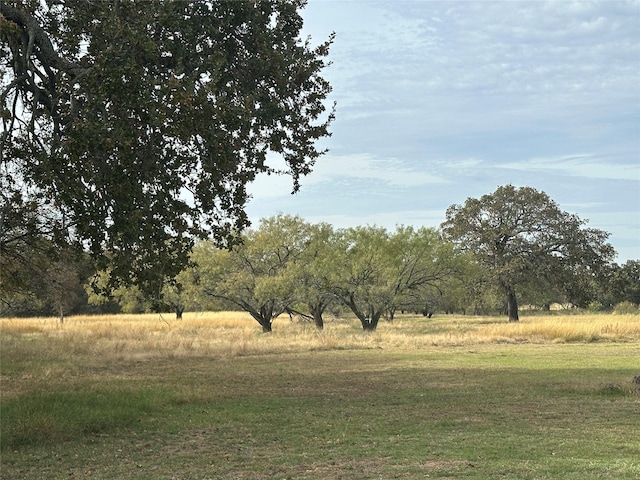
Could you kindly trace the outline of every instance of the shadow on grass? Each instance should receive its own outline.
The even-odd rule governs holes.
[[[23,396],[3,402],[0,444],[1,449],[49,444],[75,440],[87,435],[97,435],[128,428],[134,428],[145,418],[160,408],[160,399],[165,395],[155,390],[124,391],[101,389],[88,391],[66,392],[44,392]]]

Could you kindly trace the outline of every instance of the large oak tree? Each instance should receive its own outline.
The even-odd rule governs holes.
[[[499,187],[494,193],[485,195],[479,199],[468,198],[463,205],[452,205],[447,209],[445,222],[441,226],[444,236],[458,245],[461,249],[472,253],[491,279],[505,294],[509,321],[518,321],[518,287],[540,281],[548,285],[555,283],[565,288],[570,282],[598,274],[599,269],[611,262],[615,254],[613,247],[605,241],[610,234],[601,230],[585,227],[586,222],[576,215],[561,211],[557,204],[546,194],[531,187],[517,188],[511,185]]]
[[[3,126],[0,142],[0,190],[19,193],[1,197],[3,211],[39,197],[58,212],[56,225],[85,245],[101,269],[108,269],[115,285],[119,279],[158,293],[165,278],[175,276],[185,265],[195,238],[209,235],[218,245],[228,245],[249,222],[244,210],[248,197],[245,186],[260,172],[283,173],[292,176],[292,191],[298,191],[300,177],[308,174],[321,153],[315,142],[326,135],[334,113],[324,105],[331,85],[321,76],[333,37],[315,47],[300,38],[304,0],[207,1],[203,2],[149,0],[59,1],[0,1],[0,115]],[[284,157],[286,168],[276,172],[267,163],[268,151]]]

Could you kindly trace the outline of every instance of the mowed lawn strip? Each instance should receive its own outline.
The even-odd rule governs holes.
[[[595,478],[635,479],[640,476],[640,395],[634,392],[632,378],[640,373],[640,344],[630,343],[502,344],[306,351],[227,357],[160,357],[137,360],[48,354],[47,360],[35,363],[27,357],[2,357],[3,390],[2,405],[2,478],[182,479],[499,478],[539,479],[550,478],[576,479]],[[14,341],[38,342],[37,337]],[[19,351],[14,343],[8,353]]]

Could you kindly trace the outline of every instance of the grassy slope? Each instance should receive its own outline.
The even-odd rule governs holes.
[[[352,325],[329,325],[323,334],[284,322],[272,335],[259,335],[238,322],[199,323],[192,319],[172,328],[158,327],[155,323],[118,323],[113,319],[81,321],[59,330],[44,321],[35,322],[43,328],[24,328],[24,321],[2,324],[2,454],[1,477],[16,479],[45,478],[139,479],[488,478],[544,479],[635,478],[640,477],[640,395],[633,392],[632,377],[640,374],[640,338],[626,328],[617,341],[601,337],[589,343],[541,336],[537,319],[533,344],[518,332],[510,337],[503,332],[488,342],[481,331],[502,328],[503,319],[406,319],[367,336]],[[565,319],[580,330],[583,323],[575,318]],[[620,319],[610,318],[603,325],[620,324]],[[110,322],[110,329],[98,328],[104,322]]]

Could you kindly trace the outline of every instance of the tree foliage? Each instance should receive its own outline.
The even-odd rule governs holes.
[[[625,302],[629,302],[640,307],[640,260],[630,260],[620,266],[615,265],[612,269],[608,279],[608,283],[605,287],[605,294],[609,300],[609,305]]]
[[[445,244],[434,229],[399,227],[393,235],[382,228],[373,226],[336,230],[327,224],[309,224],[300,217],[281,214],[261,221],[259,228],[243,233],[240,243],[230,251],[220,249],[207,242],[196,246],[192,258],[194,265],[192,276],[206,295],[224,300],[234,307],[247,311],[262,327],[264,332],[271,332],[273,320],[282,313],[296,314],[313,321],[317,328],[323,328],[323,314],[328,307],[339,303],[349,308],[361,322],[364,330],[375,330],[381,317],[405,305],[411,291],[417,296],[424,295],[429,287],[436,288],[452,270],[455,261],[452,246]]]
[[[249,222],[244,210],[247,199],[246,186],[259,172],[286,173],[293,178],[293,191],[298,190],[300,177],[307,174],[323,151],[316,149],[315,141],[326,136],[334,113],[324,106],[330,87],[321,75],[332,38],[315,47],[299,38],[303,20],[298,12],[306,2],[274,0],[189,2],[114,0],[93,2],[70,0],[64,2],[24,0],[0,3],[0,103],[3,131],[0,140],[0,190],[13,192],[2,197],[2,209],[25,206],[25,190],[33,190],[65,219],[65,228],[84,242],[100,270],[109,267],[113,287],[120,280],[159,293],[165,278],[174,276],[185,266],[195,239],[207,235],[218,245],[228,245]],[[283,156],[286,168],[276,172],[266,162],[268,151]]]
[[[86,296],[77,282],[92,275],[98,285],[106,285],[110,277],[107,271],[94,272],[89,264],[77,263],[71,251],[61,250],[51,259],[44,252],[50,252],[44,237],[38,248],[16,243],[16,252],[32,257],[32,265],[39,265],[33,274],[11,279],[13,271],[3,270],[3,283],[26,281],[37,295],[27,296],[15,291],[5,298],[10,301],[0,308],[0,314],[65,314],[86,311],[115,312],[174,311],[178,317],[184,311],[244,310],[250,313],[266,331],[270,331],[274,318],[284,313],[314,322],[317,328],[323,328],[325,311],[336,313],[341,306],[347,308],[359,319],[364,330],[374,330],[382,318],[392,321],[396,311],[410,311],[423,314],[446,313],[494,314],[506,310],[506,298],[490,262],[471,250],[460,252],[435,229],[399,226],[393,231],[373,226],[337,230],[325,223],[311,224],[299,217],[281,214],[261,221],[259,227],[242,232],[233,250],[220,248],[211,241],[200,241],[192,251],[189,266],[171,282],[166,282],[160,296],[146,297],[137,286],[122,286],[113,290],[108,298],[87,287],[89,306],[82,303]],[[621,267],[614,264],[567,262],[564,271],[552,253],[553,264],[544,266],[542,258],[527,266],[514,287],[518,301],[546,309],[552,302],[569,303],[585,308],[612,309],[616,305],[637,305],[640,282],[638,261],[630,261]],[[551,269],[556,275],[544,274]],[[13,229],[13,237],[21,231]]]
[[[0,188],[0,312],[8,312],[16,314],[46,314],[54,312],[62,318],[85,299],[82,283],[88,274],[89,265],[82,253],[81,246],[65,237],[65,219],[45,200],[28,191],[21,192],[15,185],[6,185],[4,189]],[[64,241],[64,247],[59,246]],[[18,178],[18,172],[14,172]]]
[[[393,279],[390,274],[391,266],[391,260],[388,247],[389,235],[385,228],[374,226],[361,226],[342,230],[337,239],[338,246],[334,260],[335,269],[329,283],[332,293],[346,306],[352,311],[361,323],[364,330],[375,330],[382,315],[393,303]]]
[[[392,320],[394,310],[398,308],[406,308],[417,300],[422,304],[420,310],[426,315],[432,313],[438,302],[435,298],[443,295],[444,281],[460,268],[459,262],[451,244],[443,241],[438,231],[432,228],[423,227],[418,229],[406,226],[397,226],[396,231],[391,234],[389,246],[393,264],[392,270],[394,301],[388,312],[388,317]]]
[[[9,303],[9,298],[19,293],[34,291],[33,280],[40,277],[41,272],[46,269],[47,257],[51,249],[50,244],[39,232],[43,229],[38,213],[39,205],[35,199],[30,200],[24,199],[20,193],[14,190],[4,190],[0,188],[0,198],[2,202],[0,206],[0,298],[5,305]]]
[[[249,313],[261,326],[264,332],[271,332],[273,320],[295,302],[295,280],[291,273],[290,266],[303,256],[309,237],[308,225],[298,216],[279,215],[267,219],[263,219],[258,229],[246,231],[242,236],[241,242],[230,251],[217,248],[210,243],[199,246],[208,250],[208,257],[203,264],[198,265],[198,275],[202,290],[207,295],[225,300],[236,307]]]
[[[313,321],[317,329],[322,330],[324,326],[323,316],[328,307],[337,303],[337,299],[330,289],[329,281],[337,267],[335,262],[337,250],[336,233],[332,226],[326,223],[312,224],[305,224],[300,230],[305,239],[305,245],[301,255],[296,260],[288,265],[288,273],[294,280],[295,289],[294,303],[288,306],[290,313],[296,313],[302,317]]]
[[[492,194],[487,194],[478,199],[468,198],[464,205],[453,205],[446,211],[446,219],[441,227],[446,238],[456,243],[460,249],[473,253],[478,262],[485,267],[492,280],[505,294],[509,321],[518,321],[517,289],[526,283],[544,281],[561,288],[574,285],[585,278],[593,278],[603,266],[608,265],[615,253],[611,245],[607,243],[608,233],[600,230],[585,227],[586,222],[575,215],[564,212],[544,193],[530,187],[517,188],[509,185],[500,187]]]
[[[371,331],[376,329],[381,317],[386,315],[392,320],[394,310],[413,304],[416,297],[424,299],[428,288],[437,288],[438,283],[451,273],[454,262],[454,251],[443,243],[435,230],[426,228],[399,227],[392,234],[382,227],[366,226],[342,230],[337,240],[339,244],[334,261],[335,269],[329,283],[332,293],[355,314],[360,321],[364,330]]]

